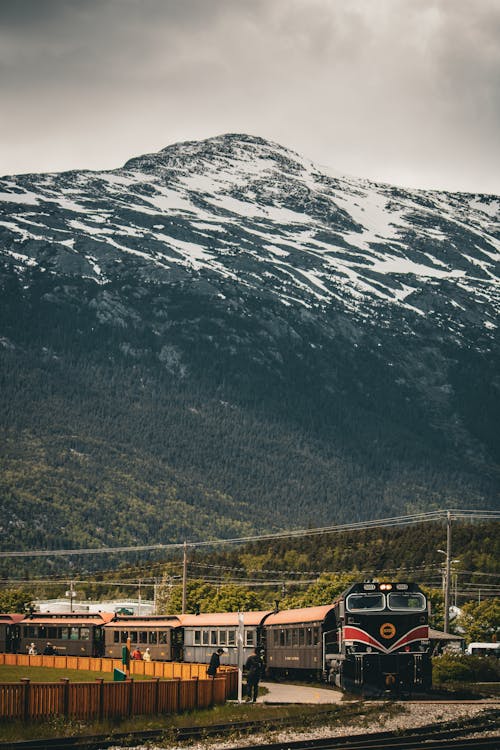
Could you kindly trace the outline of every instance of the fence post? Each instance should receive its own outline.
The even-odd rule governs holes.
[[[64,685],[63,696],[63,713],[66,718],[68,717],[69,713],[69,678],[60,678],[60,682]]]
[[[211,700],[210,705],[213,707],[215,700],[214,693],[215,695],[215,674],[211,679]]]
[[[96,678],[96,682],[98,683],[99,687],[99,700],[98,709],[99,721],[103,721],[104,711],[104,678]]]
[[[22,683],[23,687],[23,717],[25,722],[29,721],[30,717],[30,678],[21,678],[20,682]]]
[[[130,686],[129,689],[129,695],[128,716],[132,716],[133,712],[133,708],[134,686],[134,681],[132,677],[128,680]]]
[[[194,707],[196,710],[199,706],[199,676],[198,678],[197,676],[192,678],[195,682],[195,692]]]
[[[159,703],[160,683],[160,678],[155,678],[155,713],[159,715]]]
[[[182,683],[181,678],[175,678],[177,681],[177,713],[180,713],[183,707],[181,707],[181,686],[182,688],[181,681]]]

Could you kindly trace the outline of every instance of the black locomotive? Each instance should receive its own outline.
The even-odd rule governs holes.
[[[327,681],[343,689],[357,691],[365,689],[400,691],[425,690],[431,688],[431,662],[428,626],[428,603],[426,597],[416,584],[367,582],[353,584],[333,605],[334,619],[332,628],[324,633],[324,671]]]

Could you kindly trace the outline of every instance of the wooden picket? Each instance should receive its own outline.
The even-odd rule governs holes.
[[[233,667],[222,666],[216,679],[207,678],[205,664],[131,661],[129,678],[124,682],[105,682],[102,678],[86,683],[72,683],[65,677],[58,683],[35,683],[26,678],[15,684],[0,684],[0,719],[40,720],[50,716],[59,715],[86,720],[123,717],[136,715],[169,714],[224,703],[227,698],[235,695],[237,687],[237,670]],[[110,672],[115,668],[124,668],[119,659],[67,656],[52,656],[17,654],[0,654],[0,665],[34,666],[86,670],[90,672]],[[137,681],[133,679],[134,674],[149,676],[150,680]]]

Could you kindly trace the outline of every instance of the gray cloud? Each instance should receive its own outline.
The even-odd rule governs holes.
[[[500,193],[498,136],[500,117],[500,7],[496,0],[376,0],[170,0],[0,0],[0,65],[2,108],[0,119],[0,172],[51,171],[74,167],[109,168],[120,165],[130,156],[158,149],[174,141],[236,131],[249,132],[276,140],[340,171],[401,184]]]

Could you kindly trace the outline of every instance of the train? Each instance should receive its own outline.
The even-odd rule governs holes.
[[[104,613],[92,614],[34,614],[8,625],[11,643],[24,654],[34,642],[40,654],[49,640],[57,653],[121,658],[123,646],[130,640],[132,649],[149,650],[153,660],[207,663],[215,649],[224,648],[222,663],[237,665],[240,646],[245,661],[256,648],[261,655],[266,673],[270,678],[281,678],[322,680],[328,684],[349,692],[429,690],[432,680],[431,657],[428,622],[429,602],[416,583],[366,581],[353,584],[330,604],[289,610],[274,609],[254,612],[135,616]],[[4,626],[0,615],[0,644]]]

